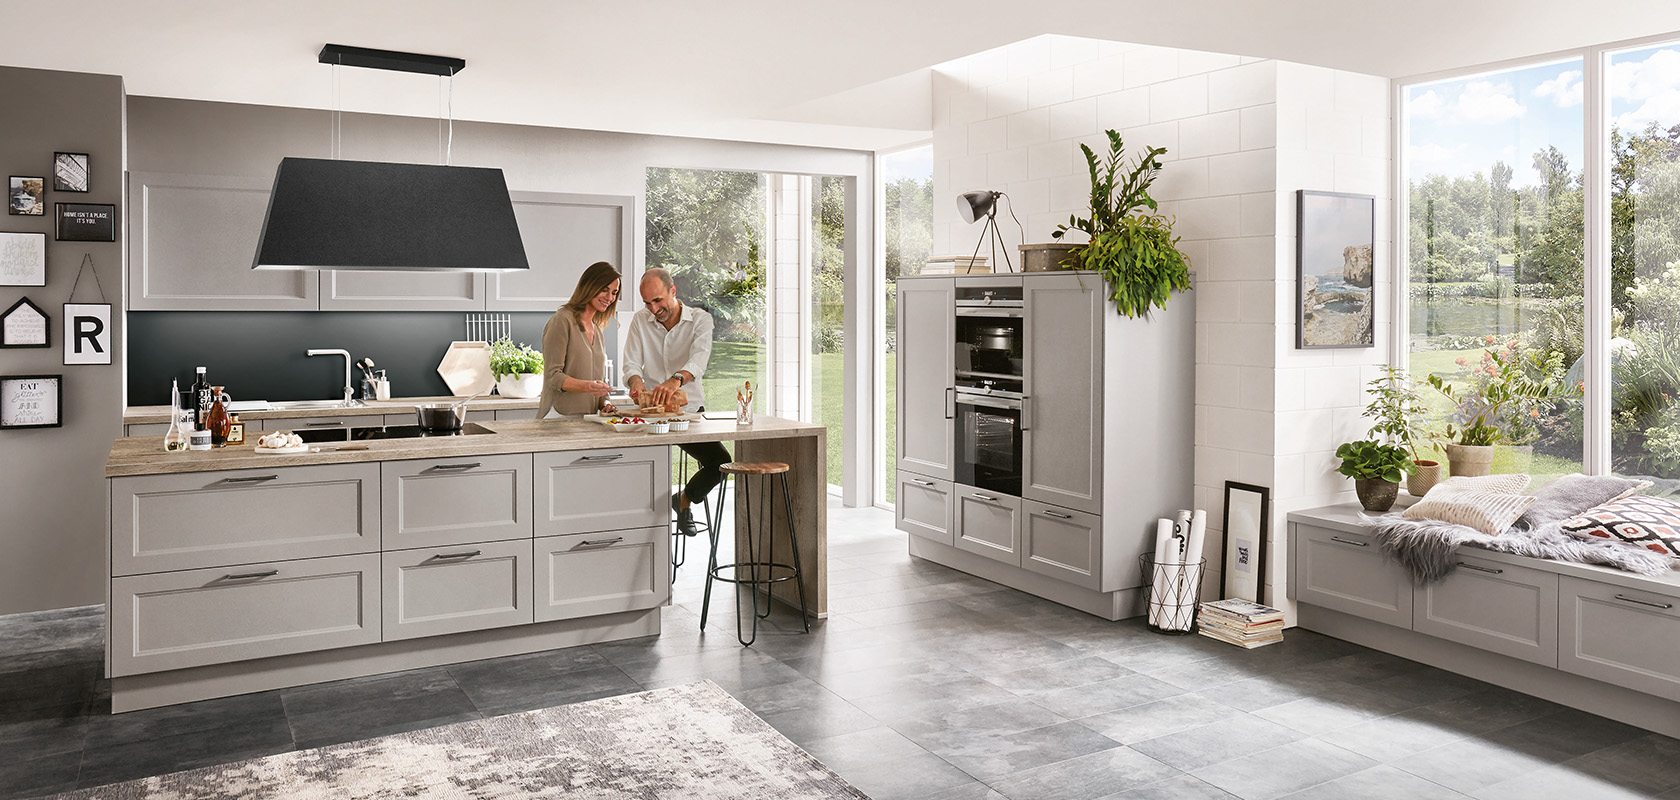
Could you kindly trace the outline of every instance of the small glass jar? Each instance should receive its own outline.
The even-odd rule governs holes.
[[[190,443],[189,449],[195,451],[207,451],[212,449],[211,431],[204,429],[195,429],[188,434]]]

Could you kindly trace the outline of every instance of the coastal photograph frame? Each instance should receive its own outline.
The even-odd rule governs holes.
[[[1375,229],[1375,197],[1370,195],[1304,190],[1297,190],[1297,256],[1296,349],[1346,349],[1375,347],[1375,310],[1378,300],[1374,251]]]
[[[55,152],[53,163],[54,191],[85,193],[91,191],[90,170],[90,157],[88,153]]]
[[[40,375],[0,375],[0,429],[37,428],[54,428],[62,426],[63,399],[63,374]]]
[[[1263,604],[1270,511],[1269,488],[1227,480],[1224,484],[1222,531],[1221,599],[1241,599]]]
[[[11,215],[32,216],[45,216],[45,181],[44,177],[26,176],[10,176],[8,181],[7,204],[7,213]]]

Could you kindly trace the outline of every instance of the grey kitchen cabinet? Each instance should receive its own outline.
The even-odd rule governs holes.
[[[898,281],[897,356],[897,394],[900,411],[896,428],[898,469],[942,480],[954,480],[954,456],[955,284],[949,277],[902,278]]]
[[[382,577],[383,642],[533,623],[534,617],[532,602],[532,539],[383,552],[381,557]]]
[[[317,310],[319,279],[315,272],[299,270],[255,270],[251,269],[265,217],[272,178],[146,173],[130,173],[128,195],[129,288],[127,301],[129,310]]]
[[[389,461],[381,464],[381,505],[382,547],[388,550],[448,546],[532,537],[531,500],[532,457],[529,453],[437,459]]]
[[[1292,597],[1298,601],[1407,629],[1412,627],[1414,605],[1411,585],[1404,571],[1387,562],[1369,535],[1291,522],[1294,533],[1290,540],[1293,565],[1289,586]]]
[[[235,470],[119,477],[110,480],[111,574],[116,576],[280,560],[374,552],[379,549],[380,480],[378,464],[351,463],[256,470]]]
[[[664,523],[654,527],[543,537],[535,539],[535,618],[540,622],[654,608],[663,604],[670,598],[670,528]]]
[[[955,537],[953,485],[951,481],[925,477],[899,470],[897,477],[895,512],[897,529],[947,545],[954,545]]]
[[[111,581],[111,677],[116,677],[374,643],[381,640],[379,553],[363,554],[118,577]]]
[[[1023,482],[1023,498],[1094,514],[1101,513],[1103,421],[1100,377],[1103,373],[1102,326],[1105,305],[1101,278],[1071,274],[1033,274],[1024,278],[1025,331],[1024,344],[1025,397],[1022,410]]]
[[[670,453],[665,445],[623,448],[539,453],[533,454],[533,482],[534,536],[546,536],[609,531],[669,525]]]
[[[1442,580],[1413,590],[1412,629],[1421,633],[1548,666],[1557,666],[1559,575],[1459,553],[1454,571]]]
[[[535,409],[498,409],[493,412],[493,420],[498,421],[528,420],[537,418]]]
[[[346,311],[481,311],[485,309],[486,273],[454,272],[319,270],[319,310]]]
[[[154,436],[162,437],[169,429],[169,423],[136,423],[125,426],[124,433],[125,437],[148,436]]]
[[[1561,575],[1558,666],[1561,670],[1673,700],[1680,700],[1680,622],[1680,587],[1672,591],[1639,590]]]
[[[954,484],[953,489],[955,508],[955,548],[1013,565],[1020,566],[1020,547],[1022,502],[1020,498],[961,484]]]
[[[315,428],[337,428],[363,426],[376,426],[381,425],[385,415],[340,415],[336,416],[316,416],[269,418],[259,420],[263,431],[276,431],[280,430],[293,431]],[[414,424],[411,420],[407,424]]]
[[[1021,566],[1025,569],[1094,591],[1104,591],[1103,529],[1101,516],[1024,499],[1022,506]]]
[[[608,261],[629,277],[635,236],[633,198],[629,196],[522,191],[509,192],[530,266],[529,271],[491,274],[486,278],[487,310],[552,312],[569,299],[580,275],[592,262]],[[634,293],[634,286],[625,286],[626,295]]]

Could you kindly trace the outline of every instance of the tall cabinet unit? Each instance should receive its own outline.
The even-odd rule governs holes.
[[[898,528],[908,533],[911,554],[1113,620],[1143,613],[1141,554],[1152,546],[1155,520],[1193,505],[1194,363],[1194,299],[1183,293],[1145,320],[1120,317],[1107,300],[1106,285],[1096,272],[1061,271],[1001,276],[915,276],[898,282]],[[959,483],[964,435],[956,421],[957,294],[989,280],[1021,288],[1020,492],[1018,496]]]

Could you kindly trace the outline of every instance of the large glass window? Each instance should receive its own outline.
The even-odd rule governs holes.
[[[1680,478],[1680,44],[1610,52],[1607,57],[1608,151],[1610,170],[1610,427],[1611,468],[1617,473],[1655,477],[1671,491],[1674,484],[1660,480]]]
[[[1583,60],[1579,58],[1404,87],[1405,265],[1409,276],[1409,369],[1416,379],[1436,375],[1462,393],[1491,385],[1544,387],[1545,400],[1519,398],[1499,405],[1492,419],[1503,432],[1494,471],[1554,475],[1582,470],[1584,447],[1581,390],[1584,374],[1585,257],[1583,215]],[[1435,430],[1462,429],[1487,409],[1431,393]]]
[[[827,439],[827,473],[829,484],[841,484],[842,478],[845,352],[844,274],[845,192],[844,179],[836,177],[816,177],[809,180],[810,193],[809,266],[808,282],[809,308],[807,379],[809,390],[808,421],[826,426],[831,431]]]
[[[895,502],[896,484],[896,282],[899,275],[915,275],[930,256],[932,245],[932,146],[927,146],[885,155],[881,159],[884,188],[884,232],[885,248],[882,308],[884,326],[880,341],[875,344],[883,365],[881,382],[876,393],[878,419],[883,421],[879,448],[882,458],[877,495],[889,503]]]

